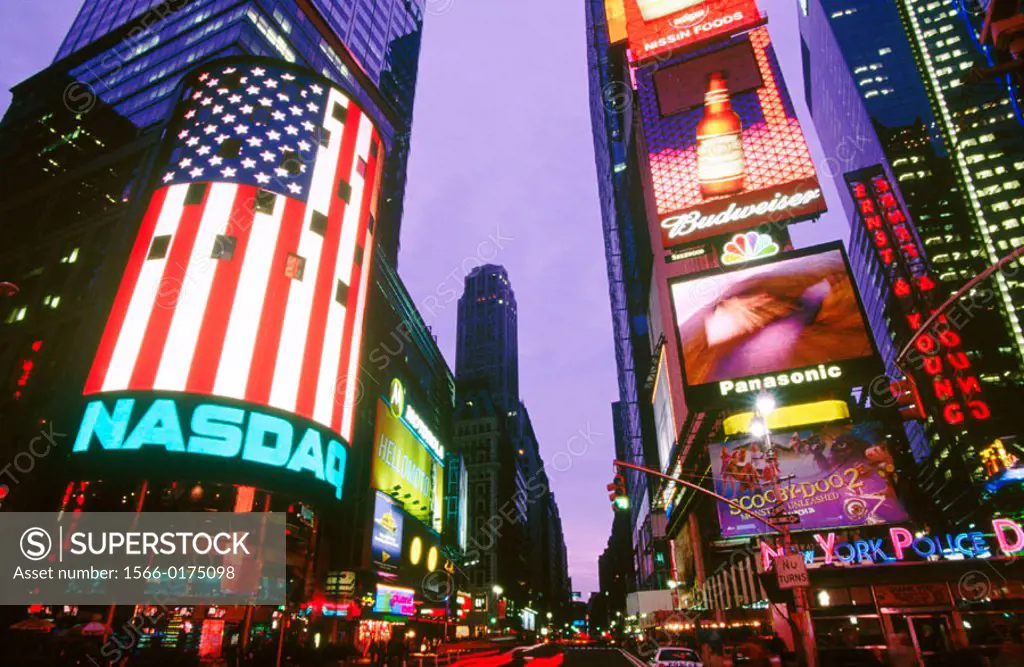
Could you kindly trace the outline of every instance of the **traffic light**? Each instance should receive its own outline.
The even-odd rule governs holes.
[[[612,483],[607,485],[607,489],[610,493],[609,498],[612,502],[613,510],[618,511],[625,511],[629,509],[630,504],[626,489],[625,479],[622,474],[616,474]]]
[[[917,420],[924,420],[926,416],[921,401],[920,395],[913,379],[905,378],[890,383],[890,390],[901,417],[904,421]]]

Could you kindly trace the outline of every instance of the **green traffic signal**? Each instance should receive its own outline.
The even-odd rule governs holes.
[[[616,510],[620,511],[624,511],[629,510],[630,504],[628,496],[620,496],[615,498],[614,502],[614,506]]]

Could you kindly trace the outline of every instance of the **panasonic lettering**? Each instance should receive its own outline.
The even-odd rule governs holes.
[[[745,394],[794,385],[826,381],[830,379],[840,379],[843,375],[843,370],[840,366],[819,364],[818,366],[784,373],[748,378],[741,380],[727,380],[719,382],[720,395],[724,397],[732,395]]]

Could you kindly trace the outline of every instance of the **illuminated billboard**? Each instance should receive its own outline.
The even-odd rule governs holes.
[[[443,511],[443,485],[444,469],[442,463],[433,457],[427,448],[416,436],[402,417],[395,415],[391,405],[383,398],[378,398],[371,478],[371,486],[399,500],[408,514],[428,525],[436,532],[441,532]]]
[[[777,469],[770,466],[766,459],[764,436],[747,435],[731,442],[711,444],[709,448],[716,493],[767,519],[780,516],[800,517],[791,530],[814,530],[867,526],[906,521],[910,518],[895,494],[896,467],[881,423],[846,424],[819,426],[799,431],[771,433],[770,437],[777,451]],[[722,502],[718,502],[718,513],[723,537],[736,537],[771,532],[762,522]],[[782,502],[772,489],[772,478],[778,476]]]
[[[624,9],[630,49],[635,60],[642,62],[657,56],[701,45],[711,40],[719,39],[756,27],[764,22],[754,0],[625,0]]]
[[[373,522],[371,534],[371,550],[373,566],[383,570],[396,571],[401,561],[403,538],[403,517],[401,509],[385,494],[376,491],[374,501],[374,507]]]
[[[83,392],[89,398],[120,392],[172,392],[216,398],[289,413],[333,431],[346,443],[351,440],[355,415],[358,366],[373,250],[384,146],[372,121],[350,96],[318,76],[285,63],[259,59],[227,59],[206,64],[187,77],[156,170],[156,188],[149,201]]]
[[[670,281],[670,291],[682,362],[687,404],[696,409],[751,403],[761,391],[793,395],[868,382],[882,372],[875,348],[867,329],[862,309],[840,244],[829,244],[779,256],[774,259],[684,276]]]
[[[377,583],[373,612],[405,616],[411,616],[415,614],[415,591],[411,589],[392,586]]]
[[[845,176],[860,219],[866,230],[876,257],[884,269],[884,289],[895,298],[909,332],[917,332],[944,298],[938,282],[930,268],[918,236],[882,165],[878,165]],[[958,326],[954,326],[942,315],[931,328],[917,338],[907,358],[919,388],[929,406],[942,415],[943,421],[951,426],[962,428],[977,426],[991,417],[991,410]]]
[[[625,12],[625,0],[605,0],[605,6],[606,20],[610,44],[616,44],[627,39],[626,17]]]
[[[820,215],[827,209],[807,144],[783,78],[766,28],[761,27],[717,47],[636,72],[640,106],[657,221],[665,248],[755,228],[765,223],[783,224]]]

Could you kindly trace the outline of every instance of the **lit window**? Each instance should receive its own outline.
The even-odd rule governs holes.
[[[286,277],[300,281],[303,279],[304,270],[306,261],[305,258],[293,253],[288,253],[285,266],[285,273]]]

